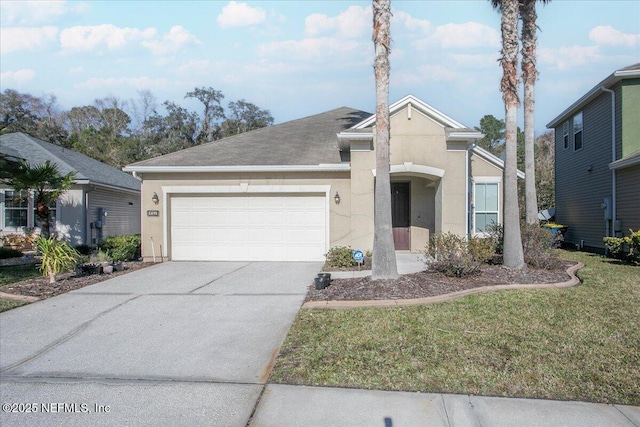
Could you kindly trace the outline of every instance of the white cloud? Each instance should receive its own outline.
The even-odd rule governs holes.
[[[4,55],[8,53],[26,51],[33,51],[55,41],[58,33],[58,28],[51,26],[35,28],[16,27],[10,28],[0,28],[0,53]]]
[[[34,79],[36,75],[36,71],[29,69],[22,69],[15,71],[8,71],[0,73],[0,83],[4,86],[8,86],[14,84],[19,84],[28,82]]]
[[[497,52],[494,54],[453,54],[449,55],[449,56],[457,66],[468,68],[488,68],[493,67],[498,68],[499,66],[498,61],[499,57],[499,53]]]
[[[32,51],[55,41],[58,31],[57,27],[48,27],[32,28],[17,27],[13,28],[0,28],[0,54],[27,51]]]
[[[441,65],[423,65],[418,68],[424,80],[431,81],[453,81],[459,78],[460,74],[455,70],[449,67]]]
[[[39,25],[46,22],[50,22],[61,16],[65,15],[73,8],[65,1],[2,1],[0,4],[0,14],[2,17],[2,22],[9,25]]]
[[[426,33],[430,30],[431,24],[428,20],[424,20],[418,19],[413,17],[407,13],[402,11],[398,11],[393,13],[391,25],[393,26],[396,23],[402,23],[410,30],[415,31],[417,30]]]
[[[142,42],[143,46],[149,49],[154,55],[159,56],[176,53],[185,47],[192,44],[197,44],[201,43],[198,39],[181,26],[173,26],[168,33],[164,34],[161,40],[145,40]]]
[[[75,88],[91,90],[98,89],[103,90],[107,89],[132,88],[139,90],[155,88],[164,88],[169,85],[169,81],[163,78],[155,79],[148,77],[137,77],[133,78],[130,77],[126,78],[92,78],[84,82],[74,85]]]
[[[439,45],[445,49],[460,48],[458,49],[481,47],[499,48],[501,44],[500,33],[495,29],[486,25],[475,22],[470,22],[461,24],[451,23],[439,26],[435,30],[434,34],[425,39],[416,42],[416,48],[425,48],[429,45],[434,43]]]
[[[110,24],[103,24],[95,26],[77,26],[64,29],[60,35],[60,42],[63,50],[68,51],[88,51],[99,50],[106,47],[109,50],[115,50],[125,47],[128,43],[148,39],[155,37],[157,33],[154,28],[150,28],[143,30],[132,28],[120,28]]]
[[[312,14],[305,19],[305,35],[313,37],[327,34],[332,37],[341,38],[356,38],[372,32],[372,11],[371,7],[350,6],[347,10],[334,17],[329,17],[323,14]]]
[[[640,43],[640,34],[623,33],[623,32],[617,30],[610,26],[598,26],[589,31],[589,38],[597,44],[602,45],[619,46],[634,47]]]
[[[538,62],[541,64],[548,65],[559,70],[565,70],[601,61],[604,57],[600,52],[598,46],[583,46],[576,45],[567,47],[551,48],[542,48],[537,50]]]
[[[320,38],[306,38],[298,41],[292,40],[277,42],[273,42],[260,46],[259,50],[260,56],[279,57],[284,57],[289,62],[294,62],[301,61],[317,63],[325,63],[333,61],[340,61],[334,56],[339,55],[349,55],[358,52],[362,46],[359,42],[352,40],[346,40],[335,38],[322,37]]]
[[[221,14],[217,18],[218,25],[223,28],[242,27],[255,25],[264,22],[266,18],[266,12],[264,9],[257,7],[253,8],[245,3],[240,3],[235,1],[231,1],[227,5],[223,7]]]

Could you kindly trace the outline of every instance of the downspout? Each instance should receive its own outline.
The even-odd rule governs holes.
[[[470,151],[474,149],[478,145],[474,142],[468,145],[465,154],[465,177],[466,189],[465,193],[466,195],[466,211],[465,226],[467,234],[467,238],[470,238],[473,234],[471,229],[473,224],[472,217],[472,209],[471,178],[471,156]]]
[[[612,126],[611,135],[611,162],[616,162],[616,134],[615,130],[616,126],[615,105],[615,91],[614,91],[603,86],[600,89],[611,94],[611,122]],[[616,169],[611,169],[612,179],[612,194],[611,198],[612,202],[612,212],[611,210],[612,217],[610,230],[610,234],[614,237],[616,233],[615,226],[615,222],[617,217],[616,206]]]

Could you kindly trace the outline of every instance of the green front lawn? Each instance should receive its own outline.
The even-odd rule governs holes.
[[[6,266],[0,267],[0,291],[2,291],[2,286],[24,280],[36,277],[40,277],[42,274],[38,269],[38,265],[30,265]],[[25,304],[24,302],[13,301],[4,299],[0,299],[0,312],[6,311]]]
[[[28,265],[6,266],[0,267],[0,286],[36,277],[42,276],[42,273],[38,269],[38,264],[30,264]]]
[[[281,383],[360,388],[575,400],[640,405],[640,268],[584,253],[561,251],[561,257],[582,262],[586,265],[578,274],[583,281],[583,285],[562,289],[516,290],[474,295],[450,302],[422,306],[341,310],[300,310],[277,360],[270,381]]]

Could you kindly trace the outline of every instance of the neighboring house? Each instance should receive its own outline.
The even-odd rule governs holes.
[[[628,229],[640,230],[640,62],[616,71],[598,84],[549,123],[546,127],[555,129],[555,178],[556,210],[555,221],[569,227],[565,236],[565,242],[591,250],[604,251],[603,238],[607,236],[621,236],[628,233]]]
[[[61,174],[74,173],[74,186],[56,201],[55,206],[50,206],[55,226],[52,231],[63,237],[74,245],[85,244],[91,245],[110,235],[129,234],[140,234],[140,182],[131,175],[74,151],[35,138],[22,133],[0,135],[0,153],[10,160],[26,160],[32,165],[41,164],[48,160],[57,165]],[[11,189],[0,182],[0,235],[24,231],[28,228],[37,227],[32,198],[21,202]]]
[[[374,231],[375,115],[344,107],[320,114],[264,128],[133,164],[123,168],[143,179],[143,254],[145,258],[162,255],[174,260],[324,260],[324,255],[331,247],[346,246],[363,250],[372,249]],[[474,145],[484,135],[463,125],[413,96],[408,96],[390,106],[391,120],[390,164],[393,213],[393,231],[397,250],[424,250],[431,233],[451,232],[461,235],[483,233],[490,222],[501,222],[503,161]]]

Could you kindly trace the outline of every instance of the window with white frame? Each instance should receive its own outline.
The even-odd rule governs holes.
[[[4,228],[12,230],[28,226],[29,201],[26,192],[17,192],[10,190],[4,190],[4,200],[2,212],[3,216],[3,220],[2,223]]]
[[[498,197],[499,191],[499,184],[496,182],[476,182],[474,185],[474,225],[475,233],[479,234],[487,232],[488,227],[494,224],[499,224],[499,201]]]
[[[24,191],[19,193],[15,191],[6,189],[8,190],[0,190],[0,228],[10,232],[19,231],[25,227],[40,227],[39,221],[36,215],[36,208],[31,197]],[[51,231],[56,230],[56,223],[58,216],[57,200],[52,200],[48,206],[50,210],[49,216]]]
[[[573,121],[574,143],[574,151],[577,151],[583,148],[583,120],[582,111],[573,117]]]
[[[563,125],[563,145],[564,149],[568,149],[569,147],[569,123],[567,120]]]

